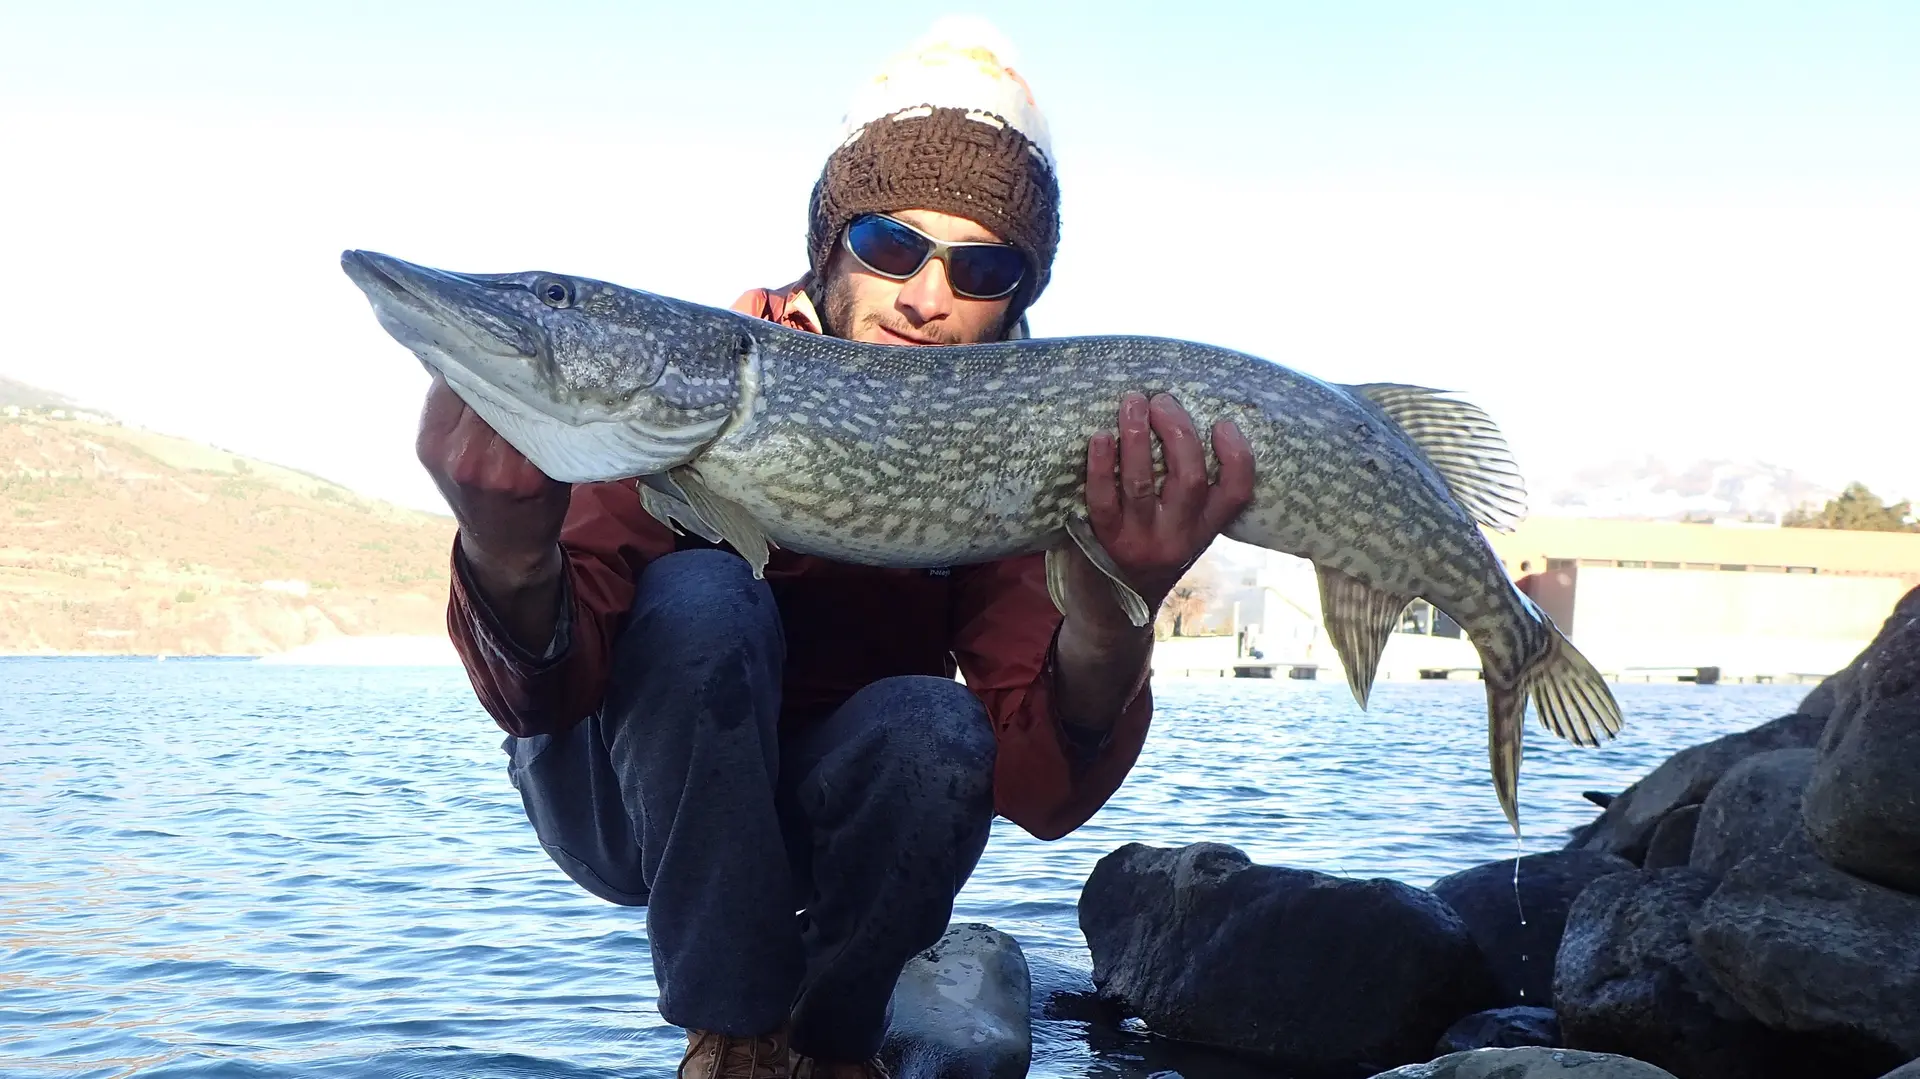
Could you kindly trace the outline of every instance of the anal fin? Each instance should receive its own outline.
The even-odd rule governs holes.
[[[763,578],[765,566],[770,556],[770,541],[761,527],[743,507],[713,493],[696,474],[684,468],[672,470],[671,477],[685,497],[685,502],[711,529],[721,541],[732,547],[751,567],[755,578]]]
[[[1077,516],[1068,516],[1065,527],[1069,535],[1084,554],[1108,579],[1115,599],[1135,627],[1145,626],[1151,619],[1153,613],[1141,596],[1124,581],[1117,566],[1093,533],[1089,521]],[[1049,592],[1054,594],[1056,605],[1062,605],[1065,591],[1065,564],[1061,561],[1056,572],[1055,562],[1066,554],[1063,550],[1059,556],[1050,553],[1048,557]],[[1056,586],[1055,576],[1060,579]]]
[[[1365,709],[1381,655],[1401,615],[1413,597],[1385,592],[1341,571],[1329,567],[1316,565],[1320,589],[1324,624],[1345,669],[1349,686],[1359,706]]]

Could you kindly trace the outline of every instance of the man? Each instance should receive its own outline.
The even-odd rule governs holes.
[[[610,902],[646,906],[661,1016],[690,1032],[682,1077],[875,1076],[890,992],[907,960],[940,937],[998,813],[1044,840],[1076,829],[1113,794],[1138,755],[1149,723],[1151,627],[1132,627],[1094,566],[1075,552],[1063,618],[1048,598],[1041,555],[934,571],[878,570],[776,551],[761,582],[728,550],[670,532],[645,513],[633,482],[565,486],[542,475],[436,381],[423,411],[418,451],[459,520],[449,625],[481,701],[508,735],[509,771],[545,850],[575,882]],[[1058,236],[1058,196],[1043,123],[1022,80],[989,52],[935,36],[904,56],[856,101],[845,142],[828,158],[810,204],[809,273],[792,287],[747,292],[736,309],[807,331],[902,347],[989,342],[1021,334],[1025,311],[1046,285]],[[1252,496],[1251,452],[1230,424],[1212,431],[1220,479],[1209,485],[1201,436],[1171,398],[1117,400],[1118,432],[1090,440],[1087,494],[1091,525],[1130,585],[1154,606]],[[1164,442],[1165,482],[1155,490],[1153,436]]]

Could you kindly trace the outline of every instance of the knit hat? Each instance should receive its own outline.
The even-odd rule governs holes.
[[[846,225],[861,213],[929,209],[967,218],[993,231],[1026,254],[1031,269],[1014,298],[1012,312],[1023,312],[1046,286],[1059,240],[1059,198],[1047,127],[1025,80],[1016,72],[1014,50],[992,26],[977,19],[949,18],[940,20],[857,91],[843,120],[841,142],[829,157],[811,196],[808,241],[810,266],[816,278],[823,274]]]

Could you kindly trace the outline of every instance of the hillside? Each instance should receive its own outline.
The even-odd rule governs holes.
[[[1651,456],[1589,465],[1562,477],[1545,477],[1531,503],[1535,515],[1661,520],[1729,518],[1776,522],[1787,512],[1802,506],[1820,507],[1839,493],[1788,468],[1752,461],[1704,460],[1680,465]]]
[[[32,388],[11,384],[0,418],[0,653],[267,654],[347,636],[444,635],[447,559],[453,528],[450,519],[366,499],[323,479],[84,413],[76,420],[67,401],[28,398]]]

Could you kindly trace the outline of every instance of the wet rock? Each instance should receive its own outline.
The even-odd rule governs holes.
[[[1649,841],[1643,864],[1644,868],[1653,869],[1688,865],[1701,811],[1701,804],[1689,804],[1675,809],[1661,818]]]
[[[1565,850],[1525,856],[1519,860],[1519,885],[1516,897],[1514,859],[1505,859],[1454,873],[1434,883],[1429,889],[1458,913],[1486,957],[1503,1005],[1550,1005],[1555,960],[1569,907],[1590,882],[1608,874],[1634,869],[1633,864],[1617,856],[1600,852]]]
[[[1100,996],[1085,969],[1048,959],[1043,955],[1028,955],[1031,987],[1030,1018],[1035,1021],[1051,1020],[1079,1022],[1115,1028],[1124,1021],[1124,1014],[1115,1002]]]
[[[1372,1079],[1677,1079],[1672,1073],[1650,1064],[1619,1055],[1572,1050],[1531,1047],[1527,1048],[1493,1048],[1451,1054],[1425,1064],[1410,1065],[1377,1075]]]
[[[1593,882],[1572,905],[1557,961],[1553,995],[1564,1042],[1569,1047],[1622,1054],[1651,1062],[1690,1079],[1750,1079],[1777,1074],[1769,1057],[1769,1032],[1723,992],[1694,953],[1688,933],[1689,921],[1714,888],[1713,879],[1688,867],[1615,874]]]
[[[1920,781],[1920,672],[1920,588],[1909,594],[1853,669],[1853,697],[1836,709],[1823,737],[1803,798],[1803,817],[1814,846],[1827,861],[1858,876],[1913,894],[1920,894]]]
[[[1688,864],[1717,878],[1745,858],[1778,845],[1800,827],[1801,797],[1814,764],[1814,749],[1782,749],[1756,754],[1735,765],[1718,781],[1701,810]]]
[[[1825,721],[1822,717],[1794,714],[1678,752],[1613,800],[1590,828],[1570,842],[1569,848],[1616,853],[1638,864],[1643,861],[1655,830],[1665,815],[1685,805],[1703,802],[1716,782],[1734,764],[1752,754],[1780,748],[1809,748],[1818,740]]]
[[[1254,865],[1235,848],[1210,843],[1172,849],[1128,844],[1099,861],[1079,899],[1080,924],[1093,957],[1093,982],[1160,1035],[1254,1055],[1297,1072],[1358,1074],[1425,1059],[1438,1038],[1457,1017],[1493,1004],[1494,988],[1479,949],[1461,919],[1445,902],[1428,892],[1392,880],[1351,880],[1299,869]]]
[[[1493,1047],[1559,1046],[1560,1035],[1557,1017],[1551,1009],[1539,1007],[1509,1007],[1475,1013],[1459,1020],[1443,1034],[1435,1047],[1435,1053],[1446,1054]]]
[[[1823,862],[1803,836],[1795,836],[1778,848],[1747,858],[1730,869],[1693,921],[1691,936],[1698,956],[1720,986],[1756,1018],[1775,1028],[1825,1036],[1855,1074],[1874,1076],[1920,1053],[1920,899],[1852,876]]]
[[[1017,941],[989,926],[977,923],[951,926],[938,942],[909,962],[894,990],[890,1023],[880,1057],[897,1079],[1023,1079],[1031,1062],[1029,970]]]

